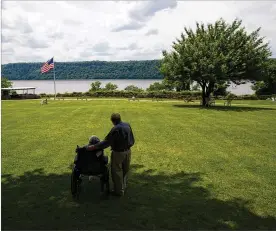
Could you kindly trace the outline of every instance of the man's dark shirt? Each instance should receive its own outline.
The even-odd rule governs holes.
[[[108,134],[103,141],[94,146],[98,149],[104,149],[110,146],[113,151],[121,151],[121,152],[129,149],[133,146],[135,142],[133,134],[131,127],[128,123],[122,122],[121,122],[114,126]]]

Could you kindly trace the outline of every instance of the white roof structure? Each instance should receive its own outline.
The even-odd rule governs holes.
[[[1,88],[1,90],[23,90],[36,89],[36,87],[16,87],[12,88]]]

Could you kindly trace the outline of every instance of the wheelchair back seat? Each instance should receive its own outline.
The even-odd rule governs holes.
[[[77,155],[74,162],[78,170],[84,175],[100,175],[105,174],[107,166],[106,166],[108,162],[108,157],[104,155],[103,150],[99,150],[89,151],[85,149],[87,148],[81,148],[77,151]],[[102,152],[100,156],[98,158],[96,154],[99,152]]]

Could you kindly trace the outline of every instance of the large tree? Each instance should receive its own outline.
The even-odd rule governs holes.
[[[189,82],[196,82],[201,86],[202,92],[202,99],[203,105],[206,105],[207,99],[214,90],[217,84],[228,83],[231,81],[237,84],[245,80],[258,80],[263,78],[268,59],[271,53],[267,43],[264,43],[264,38],[259,36],[260,28],[249,34],[242,25],[242,21],[236,19],[230,24],[221,19],[212,24],[203,25],[205,24],[196,23],[196,28],[194,31],[188,28],[184,28],[184,33],[182,33],[180,38],[173,42],[172,52],[163,51],[163,58],[160,70],[169,81],[186,83]]]
[[[163,81],[165,84],[173,86],[171,87],[177,91],[191,90],[190,89],[190,87],[192,82],[187,78],[185,78],[184,73],[179,67],[177,58],[174,53],[171,53],[163,52],[164,56],[163,61],[162,59],[160,70],[161,72],[164,76],[165,77]]]

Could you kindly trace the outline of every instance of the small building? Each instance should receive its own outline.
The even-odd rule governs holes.
[[[4,99],[36,99],[40,98],[40,96],[36,94],[35,95],[35,91],[36,87],[13,87],[11,88],[1,88],[1,98]]]

